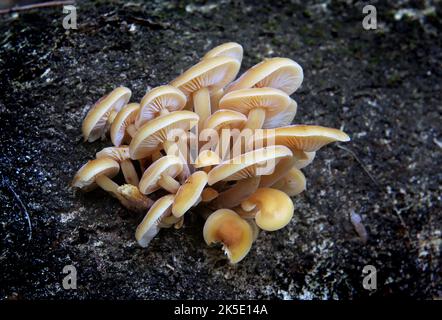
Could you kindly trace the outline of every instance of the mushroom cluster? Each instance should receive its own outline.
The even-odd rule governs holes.
[[[271,58],[258,63],[236,79],[243,57],[243,46],[233,42],[221,45],[211,50],[196,64],[168,84],[157,87],[146,93],[139,103],[129,103],[132,91],[124,87],[117,88],[101,99],[92,107],[83,121],[82,130],[85,141],[92,142],[109,135],[113,145],[105,148],[78,170],[71,185],[87,192],[98,186],[108,192],[130,210],[145,214],[135,233],[135,238],[142,247],[146,247],[162,228],[182,227],[186,213],[199,213],[205,220],[203,234],[206,244],[221,243],[230,263],[237,263],[246,256],[261,230],[276,231],[287,225],[293,217],[294,207],[291,198],[306,189],[306,181],[301,169],[312,163],[317,150],[329,143],[350,141],[348,135],[338,129],[309,125],[292,125],[298,105],[290,96],[299,88],[303,80],[303,71],[300,65],[288,58]],[[121,170],[125,183],[119,185],[113,179]]]

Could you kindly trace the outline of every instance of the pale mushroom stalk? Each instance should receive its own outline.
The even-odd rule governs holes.
[[[251,195],[258,189],[260,182],[260,176],[256,176],[243,180],[239,180],[234,186],[227,190],[220,193],[215,201],[218,208],[232,208],[239,205],[243,201]]]
[[[199,130],[201,130],[203,125],[206,120],[211,114],[211,105],[210,94],[209,90],[205,87],[204,87],[194,92],[193,92],[192,96],[194,105],[194,112],[198,114],[199,116]]]
[[[96,177],[96,184],[104,190],[110,193],[115,197],[118,198],[118,189],[119,185],[105,175],[101,175]]]
[[[128,126],[126,130],[130,137],[132,138],[136,135],[137,131],[137,130],[134,124],[132,124]]]
[[[266,113],[264,109],[262,108],[254,108],[249,112],[247,121],[245,127],[245,128],[252,129],[258,129],[262,128],[263,125],[266,117]]]
[[[161,177],[158,182],[158,185],[162,188],[173,194],[175,194],[179,188],[180,187],[180,183],[170,176],[168,175],[161,175]]]
[[[126,159],[126,160],[121,161],[120,165],[126,182],[132,185],[137,186],[138,186],[139,182],[139,178],[135,168],[131,160],[130,159]]]

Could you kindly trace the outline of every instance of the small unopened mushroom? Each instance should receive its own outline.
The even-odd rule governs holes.
[[[182,160],[175,156],[164,156],[151,164],[146,170],[143,174],[139,186],[140,191],[144,194],[149,194],[161,188],[162,188],[173,194],[177,192],[180,186],[180,183],[174,179],[183,169],[183,165]]]
[[[297,90],[302,83],[303,79],[303,71],[300,65],[291,59],[278,57],[264,60],[248,70],[235,81],[230,84],[225,90],[226,93],[247,88],[262,88],[267,87],[279,89],[290,95]]]
[[[138,226],[135,233],[135,237],[141,247],[147,247],[153,238],[157,235],[160,230],[162,226],[162,221],[171,216],[171,209],[174,199],[174,195],[167,195],[158,199],[151,207],[140,224]],[[176,217],[171,219],[174,221],[167,221],[168,226],[169,225],[177,221]]]
[[[197,205],[201,199],[201,194],[203,190],[206,185],[208,180],[207,175],[204,171],[196,171],[186,180],[184,184],[180,186],[175,196],[174,203],[172,208],[172,212],[175,217],[179,218],[183,216],[190,208]]]
[[[250,214],[247,216],[254,216],[256,224],[262,229],[268,231],[274,231],[282,228],[288,224],[293,216],[294,210],[293,202],[287,194],[279,190],[271,188],[260,188],[248,198],[241,203],[241,208]]]
[[[241,204],[239,203],[255,192],[259,185],[260,181],[262,175],[267,175],[271,173],[277,163],[283,158],[292,157],[292,153],[287,147],[281,146],[270,146],[245,153],[223,162],[218,165],[211,170],[208,175],[208,184],[211,186],[220,181],[237,181],[236,184],[229,189],[220,193],[216,200],[217,206],[221,208],[231,208]]]
[[[82,131],[85,142],[86,141],[92,142],[104,137],[111,125],[111,121],[108,121],[112,114],[120,111],[123,106],[127,104],[131,96],[131,90],[124,87],[118,87],[110,93],[99,100],[95,104],[89,111],[82,124]]]
[[[139,182],[139,178],[131,159],[130,160],[129,147],[127,146],[123,146],[119,147],[107,147],[97,153],[96,156],[97,159],[104,158],[110,158],[120,163],[121,168],[126,182],[131,185],[138,186]]]
[[[209,245],[216,243],[220,243],[223,245],[223,249],[229,260],[233,264],[237,263],[243,259],[247,255],[251,248],[254,238],[254,234],[251,225],[232,210],[226,209],[219,209],[211,214],[206,220],[203,231],[204,240]]]
[[[140,103],[140,110],[135,124],[136,128],[138,128],[148,121],[151,120],[160,115],[166,114],[170,112],[182,110],[187,103],[187,99],[183,92],[172,86],[168,85],[164,85],[155,88],[148,92],[142,99]]]
[[[254,88],[250,89],[242,89],[228,93],[222,97],[219,103],[219,109],[231,109],[249,116],[245,128],[254,129],[258,129],[262,127],[266,118],[271,118],[288,108],[292,101],[289,96],[283,91],[272,88]]]
[[[300,170],[293,166],[288,173],[274,184],[271,187],[280,190],[284,192],[291,197],[297,195],[306,189],[306,180],[304,174]]]
[[[118,147],[124,142],[130,142],[131,139],[135,132],[127,132],[128,127],[133,124],[138,114],[139,110],[139,103],[130,103],[121,109],[116,116],[111,126],[110,133],[111,140],[114,145]]]
[[[89,161],[79,169],[72,182],[72,186],[82,189],[84,191],[89,191],[93,189],[98,185],[103,189],[119,200],[128,209],[139,212],[143,212],[149,208],[152,203],[150,199],[140,193],[136,187],[129,185],[119,186],[118,184],[111,180],[111,178],[118,174],[120,166],[117,161],[106,157]]]
[[[193,102],[194,111],[198,114],[202,125],[211,114],[210,97],[210,93],[223,88],[235,78],[240,68],[240,64],[236,59],[226,56],[216,56],[216,57],[204,59],[190,68],[181,75],[172,81],[170,84],[184,92]]]

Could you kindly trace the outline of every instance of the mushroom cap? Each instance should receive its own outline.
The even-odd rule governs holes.
[[[319,126],[309,125],[294,125],[290,126],[275,128],[273,132],[275,140],[275,144],[288,146],[291,149],[301,150],[305,152],[314,152],[329,143],[338,141],[342,142],[346,142],[350,140],[349,136],[342,131],[337,129]]]
[[[241,64],[243,57],[243,47],[239,44],[235,42],[229,42],[220,45],[214,48],[209,51],[204,55],[203,59],[213,58],[214,57],[221,56],[225,56],[233,58],[236,60]]]
[[[102,136],[106,127],[108,118],[112,110],[119,111],[129,100],[131,96],[131,90],[125,87],[118,87],[112,91],[112,92],[98,100],[89,111],[82,124],[82,131],[85,141],[93,142]]]
[[[247,117],[243,114],[234,110],[223,109],[215,112],[210,116],[206,120],[204,126],[205,129],[209,128],[218,131],[221,127],[228,126],[235,128],[240,127],[247,121]]]
[[[125,136],[127,126],[134,123],[140,109],[140,105],[137,103],[130,103],[122,108],[118,113],[115,118],[111,125],[110,136],[113,144],[117,147],[121,145]]]
[[[149,91],[142,99],[140,103],[140,110],[135,124],[137,128],[139,127],[148,121],[156,117],[161,111],[165,109],[170,112],[182,110],[187,103],[187,99],[183,92],[176,88],[170,85],[164,85],[155,88]]]
[[[129,148],[126,144],[125,146],[115,147],[106,147],[104,148],[100,151],[96,153],[96,159],[106,158],[110,158],[118,162],[124,161],[125,160],[130,159]]]
[[[279,89],[290,95],[299,88],[303,80],[303,70],[301,66],[293,60],[286,58],[281,58],[273,58],[267,59],[259,63],[248,70],[239,78],[234,82],[229,85],[226,89],[226,92],[231,92],[240,89],[258,87],[256,88],[269,87]]]
[[[263,124],[263,129],[273,128],[291,125],[293,120],[294,119],[297,112],[297,104],[295,100],[291,99],[291,102],[287,108],[272,117],[266,117],[266,118]]]
[[[282,228],[288,224],[293,216],[294,210],[294,206],[292,201],[288,195],[279,190],[271,188],[259,188],[247,199],[241,203],[241,207],[245,210],[252,208],[256,209],[255,220],[256,224],[262,229],[268,231],[274,231]]]
[[[219,109],[228,109],[237,111],[244,114],[248,114],[250,110],[257,108],[263,108],[266,112],[266,117],[272,117],[285,110],[291,103],[291,99],[285,92],[278,89],[270,88],[254,88],[250,89],[241,89],[228,93],[222,97],[219,103]]]
[[[190,68],[170,83],[173,86],[179,89],[187,96],[197,91],[202,88],[208,88],[211,93],[224,87],[235,78],[240,68],[240,64],[236,59],[225,56],[218,56],[202,60],[198,63]]]
[[[196,171],[190,176],[186,179],[184,184],[180,186],[175,196],[174,203],[172,208],[172,212],[175,217],[180,217],[184,215],[189,209],[197,203],[205,186],[206,186],[208,180],[206,172],[202,171]]]
[[[199,154],[196,160],[195,159],[194,167],[197,168],[201,168],[220,164],[221,160],[217,153],[211,150],[204,150],[199,153]]]
[[[140,181],[139,186],[140,192],[147,195],[161,188],[157,183],[161,178],[163,174],[170,176],[174,179],[183,169],[183,163],[180,158],[172,155],[168,155],[160,158],[154,162],[147,168],[142,177]]]
[[[273,188],[280,190],[284,192],[291,197],[298,195],[306,189],[306,179],[304,175],[301,170],[300,170],[293,166],[285,176],[272,185],[272,189]]]
[[[252,228],[248,222],[243,219],[235,212],[229,209],[219,209],[211,214],[206,221],[203,230],[204,241],[209,245],[213,243],[223,243],[223,249],[227,255],[230,262],[233,263],[237,263],[243,259],[247,255],[251,248],[253,242],[254,236]]]
[[[159,231],[160,227],[159,225],[162,219],[170,215],[171,213],[171,207],[173,203],[174,199],[174,195],[167,195],[160,198],[154,203],[145,216],[142,221],[138,226],[136,230],[135,237],[139,244],[143,247],[147,247],[150,242],[155,236]]]
[[[212,185],[222,180],[229,181],[245,179],[259,175],[271,174],[271,172],[260,170],[268,164],[268,161],[274,161],[276,166],[278,160],[283,158],[292,156],[292,152],[287,147],[278,145],[274,146],[270,146],[254,150],[225,161],[213,168],[208,175],[208,184]]]
[[[204,202],[209,202],[213,200],[218,197],[219,194],[218,191],[213,188],[209,187],[205,187],[201,194],[201,201]]]
[[[190,111],[183,110],[177,111],[157,117],[144,124],[137,132],[137,134],[133,137],[129,147],[131,158],[137,160],[149,156],[162,147],[162,143],[168,140],[168,133],[174,130],[182,130],[186,131],[198,124],[199,116],[195,113]]]
[[[119,163],[112,159],[108,158],[101,158],[88,161],[87,163],[80,168],[74,177],[71,186],[79,188],[85,191],[90,191],[96,187],[95,180],[97,176],[103,175],[107,176],[111,178],[118,174],[120,168]]]

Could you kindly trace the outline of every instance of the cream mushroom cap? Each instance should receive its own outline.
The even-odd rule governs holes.
[[[293,60],[286,58],[281,58],[277,57],[264,60],[246,71],[242,76],[232,83],[226,88],[226,92],[231,92],[240,89],[258,87],[258,88],[267,87],[280,89],[290,95],[298,89],[302,83],[303,79],[303,71],[301,66]]]
[[[111,178],[118,174],[120,168],[119,163],[112,159],[108,158],[101,158],[88,161],[87,163],[80,168],[74,177],[71,185],[86,191],[92,190],[96,187],[95,180],[97,176],[103,175]]]
[[[292,201],[288,195],[279,190],[271,188],[259,188],[247,199],[241,203],[242,209],[246,211],[256,210],[255,219],[256,224],[262,229],[268,231],[274,231],[282,228],[288,224],[293,216],[294,210],[294,206]]]
[[[283,91],[272,88],[254,88],[250,89],[241,89],[234,91],[228,93],[222,97],[219,103],[219,109],[228,109],[237,111],[244,114],[248,114],[252,109],[261,108],[265,109],[266,113],[266,117],[272,117],[285,110],[291,103],[290,97]]]
[[[210,116],[206,120],[204,126],[205,129],[213,129],[217,131],[221,128],[229,126],[235,128],[240,127],[247,121],[247,117],[244,114],[234,110],[223,109],[215,112]]]
[[[110,158],[118,162],[124,161],[125,160],[130,159],[129,148],[126,144],[118,147],[106,147],[104,148],[100,151],[96,153],[96,159],[106,158]]]
[[[137,132],[137,133],[133,138],[129,146],[130,154],[132,159],[137,160],[149,156],[160,148],[165,141],[168,141],[168,133],[174,130],[186,131],[197,125],[199,118],[197,114],[190,111],[182,110],[163,115],[151,120],[143,125]]]
[[[234,264],[239,262],[247,255],[251,248],[254,238],[254,234],[251,226],[247,221],[243,219],[234,211],[227,209],[219,209],[211,214],[206,221],[203,230],[204,241],[209,245],[213,243],[222,243],[224,252],[225,252],[230,262]]]
[[[183,92],[176,88],[170,85],[164,85],[155,88],[149,91],[142,99],[140,103],[140,111],[138,115],[137,119],[135,123],[137,128],[138,128],[145,123],[150,120],[158,116],[163,110],[167,110],[169,112],[178,111],[183,109],[187,102],[187,99]]]
[[[173,203],[174,197],[173,195],[167,195],[158,199],[152,206],[147,213],[142,221],[138,226],[136,230],[135,237],[141,247],[147,247],[152,239],[157,235],[160,229],[160,224],[162,219],[163,219],[171,214],[171,207]]]
[[[221,160],[217,153],[211,150],[204,150],[199,153],[199,154],[196,160],[195,159],[194,167],[197,168],[201,168],[220,164]]]
[[[225,56],[233,58],[239,62],[240,63],[242,62],[243,56],[243,47],[239,44],[235,42],[229,42],[220,45],[214,48],[209,51],[204,55],[203,59],[213,58],[214,57],[221,56]]]
[[[82,124],[82,131],[85,142],[86,141],[92,142],[98,139],[105,134],[107,124],[110,113],[114,110],[117,112],[128,102],[131,96],[131,90],[125,87],[118,87],[95,103],[95,104],[89,111]]]
[[[226,56],[216,56],[216,57],[204,59],[190,68],[174,80],[170,82],[171,85],[179,89],[188,96],[202,88],[207,88],[212,92],[224,87],[235,78],[240,68],[240,64],[236,59]]]
[[[136,118],[140,109],[140,105],[137,103],[130,103],[121,109],[117,114],[111,126],[110,134],[112,142],[117,147],[121,145],[126,134],[126,128],[135,121]]]
[[[286,147],[277,145],[275,146],[270,146],[254,150],[235,157],[229,160],[222,162],[211,170],[208,175],[208,184],[212,185],[222,180],[229,181],[245,179],[259,175],[272,174],[267,170],[260,170],[264,164],[268,164],[268,161],[274,161],[276,166],[276,162],[283,158],[292,156],[292,152]]]
[[[172,212],[174,216],[178,218],[182,216],[193,206],[199,201],[202,192],[208,181],[207,173],[203,171],[196,171],[186,180],[184,184],[180,186],[175,196],[174,203],[172,208]]]
[[[296,115],[298,106],[295,100],[291,99],[291,102],[288,107],[272,117],[267,117],[264,122],[262,127],[264,129],[280,127],[284,126],[288,126],[292,124],[292,122]]]
[[[180,158],[172,155],[168,155],[160,158],[151,164],[146,170],[143,174],[139,184],[139,188],[142,194],[149,194],[161,188],[158,183],[164,174],[165,175],[175,178],[183,169],[183,163]]]

